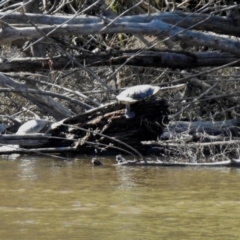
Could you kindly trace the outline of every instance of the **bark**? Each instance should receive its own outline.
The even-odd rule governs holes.
[[[164,123],[167,123],[168,107],[168,103],[164,100],[159,99],[152,103],[151,101],[141,102],[131,105],[131,111],[134,111],[136,115],[133,119],[126,119],[125,114],[125,105],[120,104],[116,103],[109,104],[98,108],[90,110],[85,113],[77,115],[73,117],[68,118],[63,121],[64,124],[79,124],[79,126],[86,129],[90,129],[108,136],[119,140],[126,143],[139,151],[141,148],[141,141],[149,139],[156,139],[158,134],[161,130]],[[96,136],[91,135],[87,141],[91,141],[108,144],[110,143],[109,140],[96,135]],[[77,134],[81,133],[83,138],[87,134],[83,134],[81,130],[75,129]]]
[[[207,14],[189,13],[178,11],[173,12],[167,12],[151,14],[146,14],[131,16],[124,16],[115,21],[117,23],[123,23],[130,22],[138,24],[139,23],[148,23],[155,19],[155,20],[159,20],[172,25],[176,25],[183,28],[189,28],[197,30],[210,31],[220,34],[230,35],[240,37],[240,30],[237,23],[231,19],[224,17],[216,16]],[[66,22],[69,24],[92,24],[101,23],[102,19],[98,17],[90,16],[80,16],[73,18],[72,16],[54,15],[30,14],[26,14],[29,19],[36,24],[54,25],[54,24],[58,25],[63,24]],[[0,12],[0,18],[4,21],[10,24],[20,24],[18,23],[27,24],[27,20],[22,13],[12,13]]]
[[[107,53],[103,52],[95,55],[91,54],[84,54],[79,56],[75,56],[75,58],[79,63],[97,67],[102,66],[117,66],[123,64],[130,66],[149,67],[153,67],[157,68],[162,67],[185,69],[187,68],[212,67],[222,66],[222,65],[231,63],[240,59],[231,55],[233,54],[212,52],[192,53],[185,51],[149,51],[145,53],[139,54],[134,54],[138,51],[125,51],[121,52],[116,52]],[[19,58],[15,59],[12,59],[9,63],[6,59],[1,62],[5,64],[0,64],[0,72],[13,72],[26,71],[30,72],[43,69],[50,70],[49,62],[49,58]],[[52,60],[51,70],[59,70],[72,68],[76,68],[78,67],[73,61],[71,65],[66,65],[66,63],[69,59],[66,57],[53,57]],[[240,61],[232,65],[233,66],[240,66]]]
[[[166,36],[170,38],[174,41],[181,41],[186,42],[190,45],[195,46],[205,46],[216,49],[231,53],[235,56],[240,56],[240,43],[237,41],[217,36],[213,36],[205,33],[197,32],[185,29],[177,26],[173,26],[165,23],[158,19],[154,19],[151,21],[146,23],[130,22],[126,22],[120,23],[115,21],[114,24],[108,24],[104,22],[85,24],[80,24],[74,25],[66,24],[59,26],[38,26],[39,31],[34,27],[24,27],[26,28],[12,27],[2,21],[2,30],[0,33],[0,45],[11,42],[17,39],[30,38],[40,38],[39,41],[40,41],[43,34],[47,36],[60,36],[64,35],[68,36],[73,35],[82,35],[112,33],[146,34],[156,35],[154,36],[162,35]]]

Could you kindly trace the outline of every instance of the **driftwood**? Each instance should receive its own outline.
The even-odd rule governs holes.
[[[11,20],[9,18],[15,13],[9,14],[5,14],[1,21],[2,29],[0,33],[0,45],[5,44],[16,40],[30,38],[40,38],[39,41],[48,36],[53,37],[67,35],[80,35],[118,33],[141,34],[146,34],[170,38],[174,41],[180,41],[185,42],[190,46],[205,46],[233,54],[235,56],[239,56],[240,42],[217,35],[212,35],[205,33],[192,31],[188,28],[182,28],[180,24],[174,25],[168,24],[165,17],[165,21],[161,19],[161,13],[159,14],[136,16],[122,17],[116,20],[112,20],[105,21],[101,18],[85,16],[81,17],[79,22],[70,21],[72,17],[67,18],[63,16],[59,18],[52,16],[33,14],[25,14],[29,20],[35,24],[37,24],[37,19],[41,19],[45,18],[45,25],[39,25],[37,30],[35,26],[24,25],[20,27],[16,26],[10,25]],[[184,23],[189,22],[188,27],[199,29],[204,25],[203,30],[208,30],[231,35],[239,35],[239,30],[233,21],[219,17],[197,14],[194,20],[199,20],[199,17],[203,20],[196,23],[189,21],[190,17],[185,19]],[[174,13],[178,16],[181,16],[182,20],[186,15],[179,13]],[[56,26],[51,23],[55,21],[59,21]],[[70,20],[64,25],[64,19]],[[210,18],[213,24],[210,24],[209,20]],[[15,15],[19,17],[22,19],[21,15]],[[181,25],[185,27],[187,25]]]
[[[161,154],[179,156],[183,157],[187,160],[196,161],[204,156],[205,152],[211,156],[218,154],[224,154],[230,152],[240,145],[240,123],[239,118],[224,121],[214,122],[205,122],[201,121],[193,122],[173,121],[169,123],[168,116],[169,112],[167,100],[161,99],[157,99],[153,102],[150,100],[141,101],[131,106],[131,110],[135,112],[136,116],[131,119],[126,119],[125,114],[125,105],[114,102],[95,108],[53,124],[51,130],[48,134],[14,135],[5,134],[0,137],[0,144],[7,145],[13,145],[17,144],[31,152],[37,149],[42,152],[76,152],[81,154],[86,153],[93,154],[96,148],[100,152],[104,151],[104,154],[116,154],[120,151],[137,156],[137,159],[143,159],[142,155],[152,154],[157,155]],[[10,150],[2,149],[0,152],[5,153]],[[18,152],[24,152],[23,149]]]
[[[227,140],[211,142],[185,142],[180,139],[173,142],[157,141],[143,141],[142,143],[145,147],[149,146],[148,152],[157,155],[171,156],[183,158],[190,161],[197,161],[208,158],[213,158],[217,155],[220,158],[224,158],[225,155],[229,155],[234,157],[238,157],[238,151],[240,144],[240,139],[232,140]]]
[[[144,141],[141,143],[145,146],[149,146],[151,152],[156,154],[163,153],[167,155],[182,157],[196,161],[199,159],[204,158],[208,155],[208,156],[212,157],[216,154],[228,155],[235,154],[240,144],[240,120],[238,119],[234,119],[222,121],[210,122],[198,121],[194,122],[174,121],[169,123],[169,125],[164,128],[162,134],[160,134],[158,141]]]
[[[153,67],[157,68],[160,67],[166,67],[183,69],[190,68],[196,68],[209,66],[221,66],[232,62],[238,60],[238,58],[228,53],[207,52],[199,53],[190,53],[186,51],[162,51],[158,50],[154,51],[148,51],[141,54],[138,49],[133,51],[112,51],[109,53],[104,52],[96,54],[91,53],[87,53],[74,57],[80,63],[89,66],[107,66],[124,64],[128,66]],[[11,59],[11,61],[3,60],[4,64],[0,64],[0,72],[11,72],[28,71],[45,69],[60,70],[66,68],[79,67],[74,62],[70,65],[66,66],[66,62],[70,59],[67,57],[61,56],[51,57],[51,67],[49,64],[49,58],[23,58]],[[240,60],[234,64],[231,66],[240,66]]]
[[[145,166],[171,167],[240,167],[240,160],[229,160],[217,162],[196,163],[187,163],[171,162],[153,161],[137,161],[125,160],[124,162],[118,163],[117,162],[116,166]]]
[[[231,35],[239,37],[240,35],[240,31],[236,22],[231,19],[207,14],[190,13],[178,11],[173,12],[164,12],[153,14],[146,14],[131,16],[124,16],[119,18],[115,22],[122,24],[122,23],[131,22],[136,24],[139,23],[146,23],[150,22],[155,19],[161,21],[174,25],[177,24],[179,27],[200,30],[215,32],[221,34]],[[15,12],[14,13],[10,12],[0,12],[0,18],[4,21],[10,24],[30,24],[26,21],[30,20],[36,24],[53,25],[58,25],[66,23],[74,25],[79,24],[95,24],[103,22],[102,18],[91,16],[78,16],[73,18],[72,16],[61,15],[29,14],[31,13],[26,14],[27,18],[22,14]]]
[[[39,147],[35,148],[21,148],[17,145],[12,145],[14,146],[4,146],[0,147],[0,154],[29,154],[33,153],[37,154],[46,153],[76,153],[80,150],[74,147],[57,147],[53,148],[49,147],[43,148]]]
[[[227,137],[234,136],[240,136],[240,120],[236,118],[237,119],[233,119],[222,121],[217,121],[213,122],[207,121],[197,121],[193,122],[175,121],[170,122],[163,130],[163,134],[159,138],[166,139],[167,134],[169,134],[169,138],[174,137],[174,134],[183,133],[187,133],[191,135],[193,135],[197,133],[205,133],[209,135],[213,135],[214,136],[222,134],[222,135]]]
[[[33,148],[39,148],[45,146],[50,146],[65,145],[62,143],[67,142],[73,142],[73,140],[70,140],[58,138],[54,137],[49,134],[37,133],[33,133],[35,134],[27,134],[23,135],[9,134],[1,135],[0,138],[0,144],[4,145],[18,145],[22,147]]]
[[[0,144],[7,145],[17,145],[15,144],[21,145],[25,145],[29,147],[39,147],[43,145],[46,145],[49,141],[49,135],[42,134],[40,133],[36,133],[38,134],[20,135],[11,134],[1,135],[0,138]]]
[[[164,153],[178,153],[182,156],[192,157],[207,152],[224,154],[239,145],[239,119],[233,119],[220,122],[169,122],[168,115],[168,103],[164,100],[158,98],[155,102],[143,101],[132,106],[132,110],[136,113],[136,117],[132,119],[126,119],[124,115],[125,106],[115,102],[102,106],[89,97],[72,89],[71,93],[62,88],[56,93],[38,89],[43,83],[37,80],[43,77],[24,75],[19,72],[26,71],[33,72],[42,70],[49,84],[56,79],[55,84],[66,84],[65,80],[70,79],[75,70],[70,73],[71,67],[84,72],[80,72],[82,91],[94,89],[93,98],[98,98],[104,102],[109,101],[114,94],[116,96],[119,87],[125,80],[134,85],[141,71],[132,78],[130,74],[126,79],[121,77],[121,68],[125,74],[133,72],[131,66],[141,67],[183,69],[215,66],[219,67],[203,71],[209,81],[217,81],[212,85],[181,72],[183,79],[175,79],[180,73],[176,70],[171,79],[171,83],[184,82],[194,87],[201,88],[204,92],[192,101],[188,98],[188,104],[173,116],[174,120],[183,111],[190,108],[201,99],[206,100],[210,91],[215,98],[224,96],[231,104],[238,105],[238,89],[227,96],[215,87],[221,82],[217,79],[209,78],[206,74],[228,66],[240,66],[240,44],[237,38],[240,37],[239,20],[228,13],[232,10],[237,11],[237,4],[213,9],[202,8],[201,12],[208,11],[216,14],[220,11],[227,14],[226,17],[209,14],[184,13],[179,11],[173,11],[164,13],[153,8],[150,3],[139,2],[131,6],[139,13],[141,7],[148,10],[149,14],[125,16],[130,9],[118,17],[104,1],[95,1],[80,12],[74,10],[72,3],[67,3],[67,8],[71,8],[70,15],[62,14],[54,15],[59,11],[64,12],[63,4],[56,1],[51,1],[50,5],[43,1],[33,1],[23,0],[22,3],[13,4],[8,2],[1,5],[0,19],[0,45],[23,46],[23,52],[31,49],[33,58],[15,59],[11,58],[7,59],[2,58],[0,64],[0,72],[15,72],[15,80],[9,76],[0,75],[1,92],[14,92],[28,100],[39,108],[43,114],[50,116],[58,122],[51,125],[51,130],[43,135],[37,134],[18,136],[8,134],[15,132],[7,129],[7,134],[1,136],[0,144],[7,145],[17,145],[30,151],[54,151],[58,152],[67,151],[85,153],[91,153],[96,149],[100,150],[115,151],[123,150],[127,153],[137,155],[141,159],[141,154]],[[156,78],[154,73],[150,78],[144,77],[148,82],[163,85],[169,83],[163,74],[163,79]],[[102,87],[110,94],[104,99],[100,93],[94,90]],[[52,97],[67,101],[72,104],[64,106]],[[183,1],[177,5],[173,0],[173,10],[190,1]],[[74,111],[79,111],[79,105],[87,112],[75,115]],[[118,32],[124,35],[123,41],[115,37]],[[75,87],[78,83],[71,79],[71,83]],[[62,70],[63,75],[59,74],[53,70]],[[79,14],[93,14],[99,17]],[[165,43],[168,49],[161,49]],[[139,49],[130,49],[134,46],[139,46]],[[9,9],[15,9],[9,13],[5,11]],[[200,52],[202,47],[208,52]],[[46,46],[49,50],[46,58]],[[16,81],[25,80],[25,84]],[[45,14],[37,14],[43,10]],[[97,8],[96,14],[93,6]],[[53,9],[59,4],[58,9]],[[77,100],[78,96],[83,101]],[[23,148],[18,150],[24,152]]]
[[[120,23],[116,23],[108,26],[103,22],[94,24],[85,24],[73,25],[65,24],[58,28],[54,26],[39,26],[39,33],[34,27],[18,28],[14,28],[7,24],[2,22],[2,32],[0,32],[0,45],[19,39],[32,38],[36,37],[41,38],[43,34],[52,36],[52,37],[65,35],[67,36],[81,33],[82,35],[95,34],[100,32],[103,34],[114,33],[123,33],[136,34],[143,33],[155,35],[163,35],[167,37],[172,37],[176,41],[180,41],[187,42],[191,45],[200,46],[204,45],[212,48],[216,48],[223,51],[231,53],[235,56],[240,56],[238,49],[240,48],[240,43],[236,41],[230,40],[222,37],[216,36],[211,36],[208,34],[188,30],[175,26],[174,27],[163,22],[158,20],[154,20],[147,23],[135,23],[129,22],[124,24]]]
[[[63,121],[63,124],[76,124],[74,130],[71,130],[76,139],[76,135],[88,141],[92,141],[97,143],[112,144],[116,145],[117,144],[103,137],[92,134],[86,133],[81,130],[77,129],[78,126],[82,128],[94,130],[96,133],[100,133],[119,140],[128,144],[137,150],[141,150],[142,146],[141,141],[152,139],[156,139],[164,124],[168,122],[167,115],[168,117],[168,104],[166,100],[157,99],[154,103],[150,101],[142,101],[131,106],[131,110],[135,112],[136,116],[132,119],[125,119],[125,105],[120,104],[115,102],[98,108],[93,109],[73,117],[68,118]]]
[[[138,151],[143,154],[149,154],[159,152],[163,152],[163,149],[170,151],[169,148],[177,149],[186,148],[187,143],[189,149],[195,148],[199,148],[199,146],[208,148],[210,143],[211,146],[228,145],[235,145],[239,143],[240,131],[239,132],[240,121],[237,119],[215,122],[204,122],[200,121],[194,122],[185,122],[181,121],[168,123],[168,104],[166,100],[158,99],[154,102],[150,101],[142,101],[132,105],[131,109],[137,114],[133,119],[125,119],[125,105],[115,102],[89,110],[87,112],[71,117],[65,119],[56,124],[50,135],[43,135],[39,134],[18,136],[14,135],[2,135],[0,138],[0,144],[18,144],[29,148],[36,147],[46,146],[50,148],[55,147],[75,147],[81,152],[91,152],[101,144],[106,145],[105,149],[111,149],[111,146],[126,148],[114,139],[126,143]]]
[[[96,147],[97,148],[113,153],[119,152],[116,148],[130,151],[130,153],[143,152],[141,141],[152,139],[156,139],[164,124],[168,122],[167,118],[168,114],[168,104],[166,100],[158,99],[154,102],[149,101],[142,101],[136,104],[132,105],[131,109],[137,114],[133,119],[125,119],[125,105],[115,102],[90,110],[82,114],[67,118],[57,123],[51,132],[51,136],[39,135],[38,134],[18,136],[5,134],[1,136],[0,143],[5,144],[17,144],[28,148],[37,147],[53,148],[58,147],[71,147],[74,149],[78,149],[78,153],[92,153]],[[126,149],[125,143],[131,146],[131,148]],[[34,139],[39,140],[39,144],[32,140]],[[115,148],[115,152],[110,150]],[[138,151],[132,151],[132,148]]]
[[[54,100],[50,97],[36,94],[33,94],[28,92],[28,88],[25,84],[17,82],[12,79],[7,77],[4,75],[0,73],[0,85],[5,87],[9,87],[18,90],[20,95],[26,98],[36,105],[38,106],[46,112],[55,117],[55,119],[60,120],[63,118],[67,117],[72,115],[72,113],[66,108],[59,103]]]

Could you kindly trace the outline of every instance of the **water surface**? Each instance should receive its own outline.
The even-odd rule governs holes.
[[[90,158],[76,158],[64,161],[55,159],[32,156],[16,156],[9,157],[3,156],[0,161],[0,233],[1,239],[110,239],[118,240],[162,239],[238,239],[240,235],[239,221],[240,211],[240,193],[239,189],[240,175],[240,170],[231,168],[210,168],[142,167],[114,166],[115,160],[103,158],[104,167],[93,167],[90,162]]]

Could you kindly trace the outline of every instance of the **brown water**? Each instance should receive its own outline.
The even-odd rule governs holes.
[[[103,167],[92,167],[89,159],[74,159],[67,161],[62,161],[37,157],[23,156],[19,157],[1,157],[0,166],[0,239],[106,239],[122,240],[159,239],[240,239],[240,193],[239,189],[240,177],[240,170],[227,168],[177,168],[113,166],[115,160],[103,159]]]

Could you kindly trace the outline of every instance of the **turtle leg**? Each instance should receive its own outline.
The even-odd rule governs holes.
[[[130,105],[128,104],[126,104],[125,113],[125,117],[127,118],[131,118],[129,119],[134,118],[135,114],[135,113],[130,111]]]

